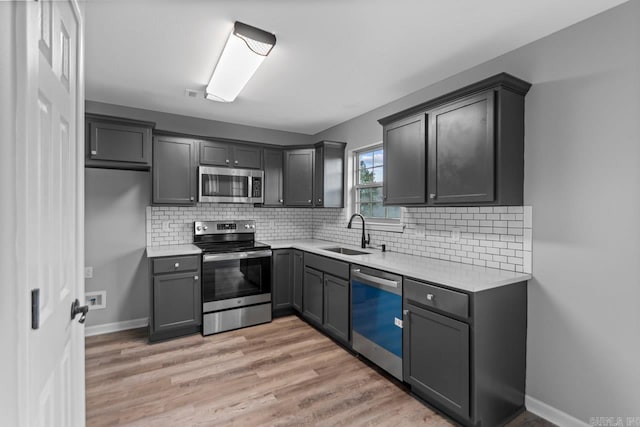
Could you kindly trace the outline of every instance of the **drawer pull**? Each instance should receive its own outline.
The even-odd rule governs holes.
[[[426,295],[427,300],[432,301],[436,298],[435,297],[433,294],[429,293],[428,292],[427,297]]]
[[[174,268],[177,268],[175,269],[179,268],[180,264],[176,262],[174,266]]]

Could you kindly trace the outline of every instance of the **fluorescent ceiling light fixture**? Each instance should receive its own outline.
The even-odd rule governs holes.
[[[233,102],[275,45],[276,41],[275,35],[240,22],[235,22],[233,31],[229,37],[207,87],[205,97],[208,99],[223,102]]]

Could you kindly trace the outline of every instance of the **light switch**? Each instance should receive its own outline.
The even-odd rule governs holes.
[[[87,279],[93,278],[93,267],[91,266],[87,267],[85,267],[84,276]]]

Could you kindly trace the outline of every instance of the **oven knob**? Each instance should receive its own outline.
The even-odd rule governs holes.
[[[201,226],[197,226],[196,229],[197,231],[201,231],[202,227]]]
[[[249,227],[251,227],[251,229],[255,229],[255,225],[253,224]]]
[[[208,228],[205,224],[202,228],[205,232]]]
[[[246,224],[244,225],[245,229],[249,229],[251,226],[248,224]]]

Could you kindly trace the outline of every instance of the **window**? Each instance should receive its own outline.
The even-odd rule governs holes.
[[[381,145],[367,148],[367,149],[355,152],[355,180],[355,211],[364,216],[365,218],[380,222],[385,222],[398,223],[401,215],[400,207],[394,206],[383,207],[383,149]]]

